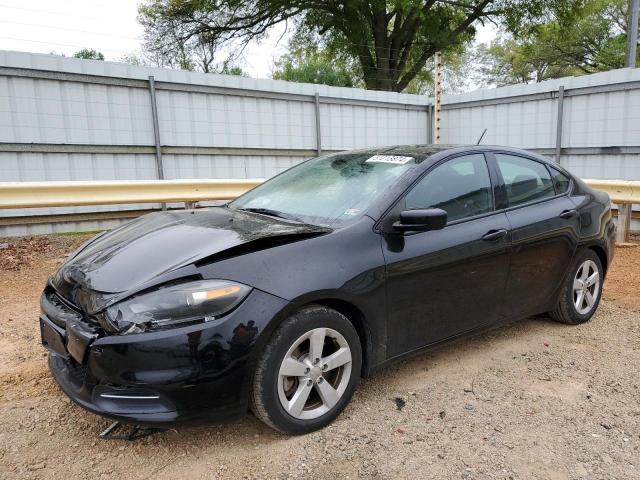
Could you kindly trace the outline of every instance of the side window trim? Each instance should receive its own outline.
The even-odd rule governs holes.
[[[561,194],[557,194],[552,180],[552,185],[554,190],[554,195],[550,197],[547,197],[516,205],[510,205],[505,191],[505,202],[506,202],[504,210],[509,211],[524,207],[531,206],[558,198],[568,194],[571,190],[573,186],[573,181],[570,175],[570,186],[567,192]],[[495,154],[501,154],[514,156],[533,161],[543,165],[547,170],[551,178],[553,178],[546,162],[531,156],[525,155],[519,152],[515,152],[500,150],[492,150],[491,153],[495,162],[495,167],[503,185],[507,188],[497,163],[497,159],[495,159]]]
[[[493,151],[487,151],[485,154],[485,159],[488,165],[489,170],[492,183],[493,199],[495,211],[504,211],[508,206],[508,202],[505,183],[499,168]]]

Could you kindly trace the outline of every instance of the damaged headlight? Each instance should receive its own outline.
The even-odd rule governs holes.
[[[222,280],[207,280],[162,287],[155,291],[137,296],[125,301],[110,306],[105,313],[106,321],[112,329],[121,334],[138,333],[146,331],[163,329],[195,323],[211,321],[235,308],[250,292],[251,288],[240,283]]]

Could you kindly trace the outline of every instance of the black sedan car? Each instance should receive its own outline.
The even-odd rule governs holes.
[[[283,432],[305,433],[329,424],[348,403],[360,378],[383,366],[446,341],[547,311],[557,321],[575,325],[589,320],[598,307],[605,275],[612,259],[614,230],[608,195],[593,189],[554,163],[526,151],[502,147],[407,146],[345,152],[311,159],[286,171],[222,207],[152,213],[92,239],[70,256],[48,283],[42,296],[40,324],[43,344],[49,349],[49,367],[63,391],[82,407],[109,418],[144,425],[216,419],[246,412],[249,406],[262,421]]]

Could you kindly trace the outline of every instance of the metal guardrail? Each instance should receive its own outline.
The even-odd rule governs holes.
[[[0,209],[72,206],[92,205],[184,202],[189,203],[208,200],[222,200],[233,199],[264,181],[260,179],[216,179],[217,180],[105,181],[37,182],[18,182],[0,183]]]
[[[607,180],[586,179],[585,182],[594,189],[604,191],[608,193],[612,201],[617,204],[640,204],[640,181]]]
[[[618,215],[617,224],[616,243],[621,244],[629,241],[629,235],[633,204],[640,204],[640,181],[608,180],[600,180],[590,179],[584,181],[594,189],[604,191],[608,193],[612,202],[618,206]]]
[[[20,182],[0,183],[0,209],[48,207],[121,204],[160,203],[173,203],[184,202],[189,207],[200,201],[232,199],[261,183],[264,179],[217,179],[215,180],[175,180],[121,181],[39,182]],[[607,192],[618,208],[618,224],[617,243],[623,243],[628,241],[632,204],[640,204],[640,181],[606,180],[589,179],[584,181],[595,189]]]

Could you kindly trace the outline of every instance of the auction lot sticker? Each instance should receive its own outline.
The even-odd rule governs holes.
[[[396,164],[400,165],[405,164],[414,159],[413,157],[402,156],[390,155],[374,155],[365,161],[365,163],[387,163]]]

